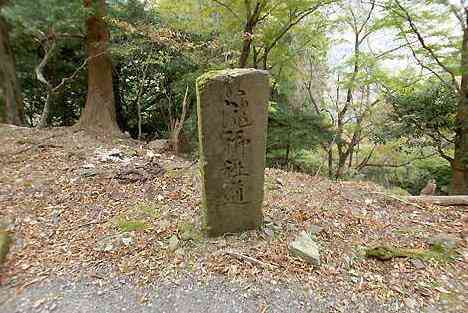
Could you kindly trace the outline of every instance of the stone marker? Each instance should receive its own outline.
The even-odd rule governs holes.
[[[235,69],[231,70],[210,72],[197,79],[198,121],[200,149],[200,167],[202,178],[202,204],[204,212],[204,225],[209,236],[214,236],[257,228],[262,224],[263,218],[262,206],[264,193],[264,176],[268,102],[270,95],[270,84],[268,72],[251,69]]]

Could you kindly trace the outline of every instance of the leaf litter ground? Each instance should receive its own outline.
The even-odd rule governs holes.
[[[206,239],[201,229],[200,184],[196,162],[153,151],[149,146],[129,139],[101,138],[73,128],[39,130],[0,125],[0,218],[14,234],[15,242],[2,273],[0,284],[18,291],[49,276],[110,278],[126,276],[143,285],[162,280],[175,282],[188,275],[207,280],[217,277],[250,285],[260,282],[275,284],[297,284],[324,297],[337,294],[342,296],[341,306],[364,295],[383,304],[397,300],[414,307],[438,305],[446,312],[461,312],[468,304],[467,241],[459,240],[457,249],[458,255],[451,260],[415,260],[407,258],[397,258],[384,262],[365,257],[365,249],[379,245],[407,248],[429,248],[429,238],[437,234],[444,233],[460,237],[467,231],[467,213],[463,208],[409,205],[386,195],[385,191],[373,184],[364,182],[332,182],[325,178],[273,169],[266,169],[265,194],[265,223],[261,230]],[[317,232],[316,239],[321,247],[321,266],[316,268],[289,254],[287,245],[300,231],[313,229]]]

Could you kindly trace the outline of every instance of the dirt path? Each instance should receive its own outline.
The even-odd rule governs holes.
[[[151,287],[141,288],[124,279],[108,281],[87,279],[75,281],[60,279],[48,279],[33,287],[28,288],[18,295],[5,289],[0,292],[0,303],[5,302],[0,307],[2,313],[37,312],[65,312],[69,313],[88,312],[102,313],[109,312],[134,312],[187,313],[191,312],[256,313],[279,312],[289,313],[350,312],[422,312],[416,303],[395,301],[385,304],[379,304],[369,298],[359,296],[350,298],[343,303],[343,295],[338,295],[325,298],[318,297],[312,290],[304,290],[298,286],[287,285],[253,284],[226,282],[220,278],[216,279],[198,281],[193,278],[185,278],[177,284],[171,283],[154,283]],[[430,312],[438,312],[435,307]]]

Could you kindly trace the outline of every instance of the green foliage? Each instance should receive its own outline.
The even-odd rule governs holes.
[[[456,109],[457,109],[457,97],[456,92],[451,86],[438,82],[428,81],[423,84],[410,87],[398,92],[388,94],[387,101],[393,106],[393,111],[390,115],[394,123],[391,125],[396,136],[410,138],[419,138],[423,137],[434,144],[434,141],[442,141],[446,138],[451,138],[454,134]]]
[[[425,186],[430,179],[434,178],[438,187],[436,191],[439,194],[448,194],[452,175],[452,171],[449,163],[445,160],[434,155],[433,157],[421,160],[414,161],[414,162],[405,166],[397,167],[366,167],[361,173],[364,179],[373,181],[391,190],[397,187],[402,188],[413,195],[419,195],[420,190]],[[394,162],[399,163],[403,163],[407,160],[421,156],[417,153],[409,154],[404,158],[400,157],[406,154],[400,152],[398,159]],[[383,156],[379,154],[378,156]]]
[[[280,105],[276,103],[271,103],[269,110],[269,126],[267,142],[267,158],[270,164],[286,165],[297,157],[301,151],[306,150],[312,151],[317,148],[320,142],[330,137],[331,134],[327,128],[322,117],[310,112],[298,111],[293,110],[284,105]]]

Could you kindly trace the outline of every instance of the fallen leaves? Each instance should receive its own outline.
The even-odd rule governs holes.
[[[107,279],[113,275],[131,275],[144,284],[158,278],[174,279],[188,273],[207,278],[216,273],[238,280],[253,280],[297,281],[312,289],[332,293],[349,290],[374,296],[377,300],[410,295],[425,299],[450,291],[442,277],[461,277],[467,270],[467,263],[459,259],[448,266],[428,261],[418,268],[405,257],[384,262],[364,258],[366,248],[385,244],[400,247],[424,247],[429,237],[440,231],[456,234],[466,231],[466,223],[460,222],[465,213],[456,208],[422,207],[407,204],[387,196],[374,184],[351,182],[334,183],[323,178],[271,169],[266,169],[265,226],[262,230],[207,239],[202,233],[199,182],[195,162],[153,153],[133,141],[106,142],[68,129],[40,130],[40,138],[47,138],[43,149],[30,149],[18,155],[13,155],[38,136],[33,129],[10,130],[0,126],[0,143],[16,162],[4,162],[5,156],[1,155],[0,180],[0,218],[13,219],[16,242],[8,258],[4,283],[25,287],[40,281],[45,273],[57,275],[74,275],[86,271]],[[288,254],[287,243],[303,230],[307,230],[312,224],[319,230],[316,235],[323,252],[321,268],[317,269]],[[102,238],[111,238],[112,248],[95,251]],[[82,168],[96,170],[96,176],[79,175]],[[466,251],[466,242],[460,247]]]

